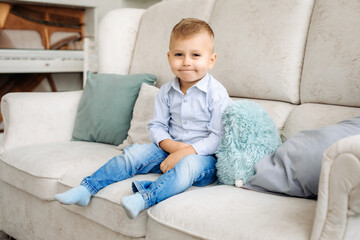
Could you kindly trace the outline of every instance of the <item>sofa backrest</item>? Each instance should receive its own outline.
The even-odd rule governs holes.
[[[215,33],[215,50],[219,57],[212,73],[228,90],[230,96],[235,97],[254,98],[276,100],[294,103],[300,103],[300,94],[299,90],[302,66],[307,34],[314,0],[264,0],[260,1],[218,0],[173,0],[160,3],[149,8],[143,16],[129,73],[154,72],[158,77],[159,86],[172,79],[173,75],[169,68],[166,56],[168,49],[170,32],[173,26],[184,17],[196,17],[209,22]]]
[[[308,37],[301,85],[301,103],[322,103],[336,105],[355,106],[360,107],[360,1],[356,0],[317,0],[314,9]]]
[[[144,14],[141,21],[130,70],[130,74],[137,73],[150,73],[154,74],[158,77],[157,86],[159,86],[173,79],[173,73],[171,72],[167,58],[167,53],[169,49],[169,40],[171,31],[174,25],[183,18],[190,17],[195,17],[203,20],[209,22],[215,4],[215,0],[169,0],[154,5],[147,10]]]
[[[104,64],[100,64],[100,71],[124,74],[143,73],[152,73],[158,76],[157,87],[171,80],[173,76],[168,64],[167,56],[170,33],[174,25],[184,17],[194,17],[202,19],[210,23],[215,33],[215,50],[218,54],[218,60],[211,73],[226,87],[230,95],[235,98],[249,98],[259,102],[269,112],[285,139],[299,131],[335,123],[341,120],[360,115],[360,2],[356,0],[266,0],[257,1],[247,0],[167,0],[148,8],[142,15],[137,15],[138,22],[123,27],[133,41],[125,47],[118,47],[120,53],[111,53],[101,56],[103,60],[112,54],[123,56],[125,61],[108,61]],[[115,35],[107,35],[101,30],[104,49],[110,48],[106,43]],[[121,24],[128,24],[125,20]],[[124,32],[116,35],[122,36]]]
[[[302,73],[300,93],[301,105],[294,108],[289,115],[282,133],[283,139],[286,139],[298,132],[302,130],[315,128],[331,124],[360,115],[360,14],[360,2],[356,0],[316,0],[313,11],[307,42]]]
[[[236,97],[252,98],[276,100],[298,104],[300,94],[299,89],[302,65],[307,35],[314,0],[263,0],[259,1],[243,0],[218,0],[214,8],[210,22],[216,34],[216,50],[219,55],[213,74],[223,83],[231,96]]]

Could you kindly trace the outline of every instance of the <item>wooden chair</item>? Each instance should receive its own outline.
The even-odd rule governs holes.
[[[79,9],[52,7],[45,6],[25,5],[5,3],[0,3],[0,34],[3,29],[24,30],[35,30],[40,34],[44,48],[47,49],[66,49],[69,42],[75,41],[83,39],[84,21],[84,9]],[[57,91],[54,81],[50,73],[38,73],[36,74],[14,74],[5,82],[0,85],[0,100],[6,93],[13,92],[32,92],[43,80],[47,79],[52,91]],[[81,37],[68,37],[50,45],[50,38],[53,33],[58,31],[61,32],[72,32],[79,33]],[[0,113],[0,124],[3,120],[1,112]]]
[[[13,4],[5,3],[0,3],[0,34],[2,29],[25,30],[32,30],[36,31],[40,34],[44,48],[47,49],[51,49],[50,44],[50,37],[55,32],[72,32],[79,33],[81,39],[83,38],[84,26],[84,9],[78,9],[54,7],[42,6]]]

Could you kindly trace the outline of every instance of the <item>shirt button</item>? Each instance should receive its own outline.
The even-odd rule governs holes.
[[[188,134],[188,131],[186,129],[185,133]]]
[[[182,121],[184,122],[182,123],[186,125],[187,123],[187,121]]]
[[[185,99],[182,101],[185,103],[188,101]]]

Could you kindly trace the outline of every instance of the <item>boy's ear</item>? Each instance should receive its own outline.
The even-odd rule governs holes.
[[[168,61],[170,61],[170,51],[167,52]]]
[[[212,69],[214,66],[217,58],[217,54],[215,53],[213,53],[210,59],[209,69]]]

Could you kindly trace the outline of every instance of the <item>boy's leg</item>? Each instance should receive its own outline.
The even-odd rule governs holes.
[[[149,144],[134,144],[125,149],[124,150],[123,154],[114,157],[90,176],[84,178],[79,186],[64,193],[55,195],[55,199],[60,202],[66,204],[76,204],[81,206],[85,206],[89,203],[90,197],[94,195],[103,188],[113,183],[126,179],[135,175],[135,174],[153,172],[161,173],[159,165],[168,155],[167,153],[153,143]]]
[[[133,213],[128,214],[131,218],[135,217],[140,211],[152,206],[157,203],[179,193],[183,192],[193,185],[200,186],[208,185],[216,181],[216,167],[215,169],[216,159],[212,156],[201,156],[193,154],[184,158],[176,164],[174,168],[170,170],[158,178],[155,182],[147,181],[133,181],[133,191],[137,194],[123,198],[123,202],[128,203],[128,210],[134,207],[129,203],[133,202],[135,203],[141,201],[135,201],[139,193],[144,201],[144,205],[143,209],[135,209]],[[128,201],[129,198],[132,201]]]

